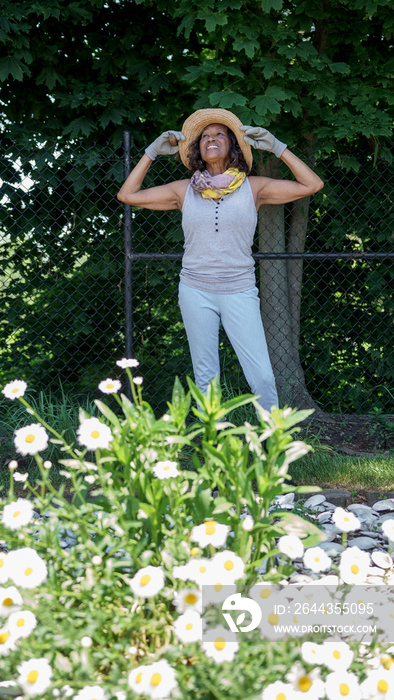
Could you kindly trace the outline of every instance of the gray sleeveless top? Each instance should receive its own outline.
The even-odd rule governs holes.
[[[257,214],[252,191],[247,177],[242,185],[235,191],[221,198],[219,202],[205,199],[189,185],[187,189],[182,211],[182,225],[185,237],[184,250],[180,280],[185,285],[203,291],[219,293],[233,293],[247,290],[255,285],[254,261],[251,252],[257,221]]]

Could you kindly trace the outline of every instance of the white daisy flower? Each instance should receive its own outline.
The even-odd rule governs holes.
[[[16,430],[14,436],[14,442],[17,452],[23,455],[34,455],[46,449],[48,445],[48,434],[42,425],[38,423],[28,425]]]
[[[242,520],[242,524],[241,522],[242,529],[246,531],[247,532],[251,532],[254,526],[254,522],[253,518],[249,515],[246,515]]]
[[[33,659],[35,658],[22,662],[18,668],[19,673],[18,682],[27,696],[43,695],[50,686],[52,677],[52,670],[46,658]]]
[[[177,468],[177,462],[167,460],[165,461],[161,461],[157,462],[153,469],[155,476],[161,480],[177,477],[180,473]]]
[[[99,390],[106,394],[108,394],[117,393],[121,388],[121,382],[118,380],[113,380],[109,378],[108,378],[100,382],[98,386]]]
[[[321,648],[321,655],[322,663],[333,671],[346,671],[352,662],[354,655],[354,653],[346,642],[344,642],[339,639],[333,639],[331,640],[325,640]]]
[[[207,558],[196,558],[190,560],[184,565],[174,567],[172,572],[174,577],[184,581],[188,580],[197,583],[200,587],[204,584],[209,583],[210,579],[211,564],[212,560]]]
[[[303,561],[305,567],[316,573],[323,571],[325,571],[331,567],[332,563],[331,559],[321,547],[313,547],[306,550],[304,554]]]
[[[93,417],[85,420],[81,423],[77,431],[78,439],[79,443],[91,450],[102,449],[109,449],[109,445],[113,438],[110,428],[104,424],[97,418]]]
[[[39,586],[47,579],[47,567],[45,562],[34,549],[27,547],[21,549],[11,551],[8,556],[9,572],[9,578],[18,586],[31,589]]]
[[[202,595],[200,590],[195,588],[188,588],[176,592],[176,596],[173,601],[173,603],[179,613],[184,613],[192,610],[200,614],[201,614],[202,610]]]
[[[274,683],[266,687],[263,691],[261,695],[261,700],[295,700],[300,698],[300,696],[296,694],[291,684],[284,683],[283,681],[275,681]]]
[[[147,682],[148,675],[147,671],[149,667],[146,665],[135,667],[129,674],[128,677],[128,686],[134,693],[139,694],[144,694]]]
[[[139,366],[139,361],[135,359],[129,359],[123,358],[123,359],[116,361],[116,364],[123,369],[130,368],[135,368]]]
[[[394,696],[394,674],[393,670],[389,670],[382,668],[373,670],[367,671],[367,676],[360,686],[362,698],[370,700],[388,700]]]
[[[228,583],[232,583],[244,577],[245,564],[241,558],[233,553],[231,550],[223,550],[223,551],[216,553],[211,560],[210,577],[213,584],[215,577],[219,577],[219,580]]]
[[[248,596],[260,604],[264,604],[265,602],[270,600],[272,596],[277,596],[281,590],[279,586],[268,582],[260,582],[252,586],[249,591]]]
[[[319,700],[319,698],[323,698],[325,694],[324,682],[320,678],[320,668],[315,668],[311,671],[307,672],[300,663],[295,663],[286,675],[286,679],[292,685],[295,692],[300,694],[300,696],[306,700]]]
[[[168,697],[177,687],[176,672],[168,662],[164,659],[147,666],[144,675],[146,679],[145,692],[152,700],[160,700]]]
[[[360,529],[361,524],[358,518],[351,512],[349,512],[340,507],[337,507],[332,515],[332,519],[335,525],[343,532],[349,532],[354,531]]]
[[[394,541],[394,519],[388,519],[382,523],[382,530],[385,535],[390,541]]]
[[[8,572],[7,560],[8,556],[7,553],[3,552],[0,551],[0,584],[6,583],[7,582],[9,577]]]
[[[344,583],[355,584],[364,584],[366,579],[370,562],[370,558],[368,553],[361,550],[357,547],[349,547],[341,553],[339,569],[340,571],[340,578]]]
[[[160,567],[150,565],[140,569],[130,581],[130,587],[136,596],[147,598],[155,596],[164,586],[164,576],[163,569]]]
[[[11,530],[17,530],[31,522],[33,518],[33,507],[32,503],[25,499],[19,498],[17,500],[5,506],[3,510],[2,523]]]
[[[12,613],[8,619],[7,625],[12,635],[15,639],[28,637],[37,625],[37,620],[35,615],[31,611],[21,610],[20,611]]]
[[[358,680],[355,674],[344,671],[339,671],[329,674],[325,679],[325,693],[328,700],[344,700],[344,698],[355,700],[361,700],[361,692]]]
[[[13,475],[14,481],[19,482],[26,482],[28,478],[28,474],[27,472],[23,474],[19,472],[15,471]]]
[[[204,636],[202,644],[202,648],[207,656],[212,659],[217,663],[229,662],[233,661],[235,655],[239,649],[239,645],[235,634],[222,626],[218,626],[212,629],[204,631]]]
[[[304,642],[301,647],[301,655],[303,660],[307,663],[320,665],[322,662],[321,654],[322,646],[318,644],[311,642]]]
[[[204,609],[210,604],[215,606],[225,601],[228,597],[237,593],[237,585],[226,581],[223,576],[221,578],[217,577],[212,577],[212,578],[208,585],[204,585],[202,592],[202,604]]]
[[[107,700],[107,695],[104,690],[104,689],[99,686],[95,685],[96,686],[86,686],[83,688],[75,695],[73,700]]]
[[[302,557],[304,552],[304,546],[301,540],[297,536],[293,535],[285,535],[280,537],[277,543],[278,550],[287,556],[291,559],[297,559]]]
[[[6,385],[2,390],[2,392],[6,397],[12,400],[24,396],[27,386],[26,382],[19,380],[13,380]]]
[[[200,615],[194,610],[187,610],[184,614],[180,615],[175,621],[173,626],[175,634],[181,642],[185,644],[200,641],[202,640],[202,620]]]
[[[0,616],[8,618],[10,615],[20,609],[23,603],[22,597],[18,590],[15,586],[11,586],[7,587],[0,587]]]
[[[143,381],[143,377],[141,376],[135,376],[137,377],[133,377],[133,383],[137,385],[142,385]]]
[[[211,543],[215,548],[224,546],[225,543],[230,530],[229,526],[217,522],[213,520],[210,520],[192,528],[191,535],[191,539],[198,542],[199,546],[203,549]]]
[[[15,644],[15,640],[7,626],[7,627],[0,628],[0,657],[8,655],[12,651],[14,651],[16,647]]]

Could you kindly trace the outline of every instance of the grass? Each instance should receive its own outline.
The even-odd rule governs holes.
[[[372,457],[358,457],[322,452],[317,448],[316,452],[303,457],[291,465],[291,474],[294,481],[298,484],[318,485],[323,488],[342,488],[355,491],[370,491],[375,490],[394,491],[394,454]]]

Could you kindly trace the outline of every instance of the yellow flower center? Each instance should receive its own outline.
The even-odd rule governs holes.
[[[284,693],[280,692],[276,697],[275,700],[287,700],[287,699]]]
[[[8,632],[2,632],[4,633],[0,633],[0,645],[6,643],[10,636],[10,633]]]
[[[33,434],[28,434],[27,436],[26,434],[25,441],[27,443],[33,443],[35,439],[35,435]]]
[[[204,573],[206,572],[206,568],[205,566],[201,566],[200,568],[199,566],[199,571],[200,573]]]
[[[207,521],[205,524],[205,531],[207,535],[211,535],[215,534],[216,530],[216,522],[214,521]]]
[[[357,564],[352,564],[350,568],[352,574],[358,574],[360,570]]]
[[[222,585],[221,583],[218,583],[214,585],[214,589],[216,592],[220,592],[221,591],[223,586]]]
[[[100,432],[96,430],[95,430],[91,432],[91,437],[95,439],[99,438],[100,434]]]
[[[114,388],[114,384],[112,383],[108,383],[106,386],[107,389],[111,389]]]
[[[193,628],[193,624],[191,623],[187,623],[186,627],[185,629],[189,631],[190,630]]]
[[[275,626],[278,624],[279,620],[279,616],[275,613],[270,613],[268,617],[268,623],[273,626]]]
[[[299,679],[298,683],[298,687],[301,692],[308,692],[312,685],[312,682],[308,676],[303,676]]]
[[[385,669],[388,670],[390,669],[393,663],[393,661],[392,659],[388,657],[384,657],[381,661],[382,664]]]
[[[272,592],[269,588],[263,588],[260,592],[260,597],[263,599],[267,599],[271,596]]]
[[[379,692],[383,693],[387,693],[389,687],[387,682],[384,680],[382,679],[378,681],[377,688]]]
[[[339,659],[341,658],[341,655],[339,651],[337,650],[336,649],[333,653],[334,658],[338,660]]]
[[[215,639],[214,644],[215,648],[219,651],[221,651],[225,648],[226,644],[225,640],[223,637],[219,637]]]
[[[199,554],[199,548],[197,547],[193,547],[190,552],[191,556],[195,556]]]
[[[156,672],[152,676],[150,682],[152,686],[157,687],[161,682],[162,678],[161,674]]]
[[[349,686],[345,683],[341,683],[339,686],[339,691],[342,696],[346,696],[349,694],[350,690]]]
[[[0,569],[4,566],[5,562],[4,563],[4,559],[0,558]]]
[[[196,595],[192,593],[190,593],[185,596],[185,603],[189,605],[194,605],[197,601],[198,599]]]
[[[142,586],[146,586],[151,581],[151,577],[147,574],[145,574],[141,577],[140,581],[140,585]]]
[[[25,576],[28,576],[32,574],[33,573],[33,569],[29,567],[25,570],[25,573],[24,571]]]
[[[347,516],[345,516],[344,519],[345,522],[349,522],[350,518]]]
[[[316,556],[314,559],[314,560],[316,563],[320,562],[320,557]]]
[[[167,471],[171,468],[169,466],[165,466],[163,469],[165,471]]]
[[[25,622],[24,618],[19,618],[16,623],[17,628],[18,627],[23,627],[25,623]]]
[[[142,680],[142,672],[141,672],[136,676],[135,681],[137,684],[141,682]]]
[[[14,518],[17,518],[21,513],[21,511],[15,511],[13,515]]]
[[[17,388],[15,388],[10,392],[14,394],[18,393],[19,389]]]
[[[33,684],[36,682],[39,676],[39,675],[38,671],[34,670],[33,670],[31,671],[30,671],[27,677],[27,679],[28,683]]]
[[[234,567],[234,562],[231,560],[227,560],[224,564],[224,568],[227,570],[231,571]]]
[[[12,598],[8,597],[4,599],[2,605],[5,607],[9,607],[13,605],[13,601]]]

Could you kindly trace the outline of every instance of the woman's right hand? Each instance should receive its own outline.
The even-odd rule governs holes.
[[[145,149],[145,153],[152,161],[159,155],[171,155],[177,153],[179,149],[178,142],[180,140],[185,140],[185,136],[180,131],[169,130],[164,132],[152,143]],[[172,145],[172,141],[176,141],[176,145]]]

